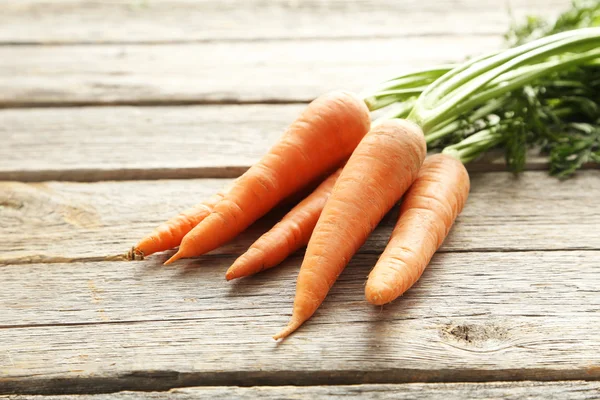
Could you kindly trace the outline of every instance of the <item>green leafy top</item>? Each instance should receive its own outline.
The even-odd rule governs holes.
[[[549,35],[575,29],[600,26],[600,1],[596,0],[574,1],[570,9],[558,16],[556,20],[552,22],[542,18],[534,16],[528,16],[525,22],[521,24],[513,22],[509,31],[505,36],[506,41],[511,47],[523,44]]]
[[[573,66],[582,64],[600,57],[600,28],[586,28],[563,32],[532,41],[514,48],[508,49],[493,55],[477,58],[461,64],[442,76],[427,87],[419,97],[411,113],[408,118],[419,124],[426,133],[444,123],[472,110],[490,100],[522,87],[539,77],[555,71],[565,70]]]
[[[600,161],[599,109],[600,77],[600,28],[588,29],[600,25],[600,1],[584,3],[579,1],[552,23],[531,16],[523,26],[513,25],[506,38],[514,47],[454,65],[447,65],[409,73],[390,80],[364,98],[371,110],[393,105],[383,118],[411,118],[424,128],[429,149],[439,149],[456,157],[465,163],[470,161],[492,148],[499,147],[504,148],[508,166],[514,171],[520,171],[524,167],[528,148],[540,148],[549,153],[550,173],[563,177],[571,174],[585,163]]]

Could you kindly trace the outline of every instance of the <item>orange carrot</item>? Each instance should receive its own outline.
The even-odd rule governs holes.
[[[161,224],[129,251],[128,255],[128,259],[133,260],[140,260],[147,256],[157,252],[168,250],[178,246],[185,235],[190,231],[211,212],[213,207],[223,198],[224,194],[228,189],[225,189],[206,200],[182,212],[178,215]]]
[[[444,154],[437,154],[426,159],[416,180],[404,197],[399,218],[387,246],[369,276],[365,291],[367,300],[376,305],[381,305],[392,301],[405,292],[418,280],[434,254],[441,245],[448,234],[456,218],[463,208],[467,199],[470,187],[469,176],[463,164],[451,156]]]
[[[262,159],[239,178],[226,196],[214,206],[213,212],[184,237],[177,253],[164,264],[170,263],[182,257],[191,257],[201,255],[218,247],[232,239],[285,198],[313,181],[321,175],[339,165],[349,156],[369,129],[370,119],[366,103],[356,95],[346,92],[332,92],[315,99],[287,130],[281,139]]]
[[[331,287],[350,259],[364,242],[375,227],[409,187],[416,178],[426,153],[425,139],[420,128],[413,123],[405,120],[389,120],[376,125],[363,139],[350,158],[337,181],[313,232],[298,277],[292,316],[288,325],[274,339],[284,338],[294,331],[315,312],[325,298]]]
[[[319,217],[335,183],[342,170],[340,168],[319,185],[312,193],[299,203],[278,223],[269,231],[263,235],[243,254],[236,260],[226,273],[226,279],[230,280],[251,275],[279,264],[295,251],[307,244]]]

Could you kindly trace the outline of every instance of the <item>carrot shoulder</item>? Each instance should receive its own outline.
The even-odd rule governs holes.
[[[350,158],[337,181],[313,232],[298,277],[294,305],[291,319],[287,327],[273,338],[277,339],[286,337],[313,315],[346,265],[376,226],[413,182],[425,157],[426,149],[424,137],[420,128],[411,122],[402,120],[389,120],[375,126],[363,139]]]
[[[347,92],[333,92],[315,99],[287,130],[281,139],[262,159],[239,178],[226,196],[214,206],[213,212],[184,237],[177,253],[167,263],[172,262],[183,257],[191,257],[201,255],[218,247],[232,239],[285,198],[313,181],[321,175],[341,164],[352,152],[369,129],[370,119],[366,104],[357,96]]]
[[[341,172],[340,168],[319,185],[312,193],[299,203],[276,224],[273,228],[263,235],[243,254],[236,260],[226,273],[226,279],[230,280],[251,275],[279,264],[295,251],[307,244],[319,217],[335,183]]]
[[[420,277],[434,254],[441,245],[448,234],[456,218],[465,205],[470,187],[469,175],[461,162],[450,156],[443,154],[437,154],[426,159],[415,181],[404,197],[399,218],[387,246],[370,274],[366,285],[365,294],[368,301],[376,305],[381,305],[392,301],[409,289]]]

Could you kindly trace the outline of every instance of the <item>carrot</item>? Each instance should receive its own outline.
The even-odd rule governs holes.
[[[426,159],[415,181],[404,197],[399,218],[387,246],[370,274],[366,285],[365,294],[368,301],[376,305],[382,305],[392,301],[409,289],[420,277],[434,254],[441,245],[448,234],[456,218],[463,208],[467,199],[470,187],[469,176],[463,164],[453,157],[445,154],[437,154]]]
[[[184,211],[156,227],[153,232],[141,239],[137,245],[133,247],[128,253],[128,260],[140,260],[147,256],[157,252],[168,250],[179,245],[184,236],[196,226],[200,222],[209,215],[213,207],[224,197],[224,193],[229,189],[225,189],[206,200]]]
[[[295,251],[307,244],[334,185],[342,170],[340,168],[319,185],[312,193],[299,203],[279,222],[269,231],[263,235],[242,255],[236,260],[226,273],[226,279],[230,280],[251,275],[279,264]]]
[[[353,94],[339,91],[326,94],[311,102],[301,115],[287,130],[279,142],[257,163],[238,179],[227,195],[215,205],[213,212],[184,237],[177,253],[164,264],[169,264],[183,257],[191,257],[201,255],[218,247],[232,239],[285,198],[311,182],[321,175],[339,165],[348,157],[370,128],[370,116],[366,105],[363,100]]]
[[[350,259],[364,242],[375,227],[409,187],[416,177],[427,152],[423,133],[417,125],[405,120],[389,120],[376,125],[363,139],[350,158],[337,181],[313,232],[298,277],[292,316],[289,323],[274,339],[284,338],[294,331],[305,321],[311,317],[325,298],[331,287]]]

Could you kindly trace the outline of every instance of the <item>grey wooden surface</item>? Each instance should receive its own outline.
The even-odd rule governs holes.
[[[497,36],[504,33],[510,20],[508,10],[517,18],[533,13],[553,14],[567,3],[563,0],[534,1],[518,0],[500,2],[493,0],[444,0],[435,2],[380,0],[375,1],[357,0],[272,0],[267,2],[259,0],[230,0],[219,2],[208,0],[133,0],[129,1],[101,0],[88,1],[78,0],[4,0],[0,5],[0,14],[3,18],[0,28],[0,42],[12,44],[141,43],[153,44],[175,42],[284,40],[294,41],[318,38],[335,39],[353,37],[366,38],[419,36],[480,35]]]
[[[235,257],[206,257],[185,262],[181,267],[165,268],[159,263],[100,262],[10,265],[2,267],[4,291],[12,296],[4,299],[0,344],[3,366],[2,392],[99,392],[115,390],[155,390],[194,385],[248,385],[385,383],[393,382],[600,379],[597,330],[600,326],[597,265],[599,251],[536,251],[532,252],[458,252],[437,254],[418,284],[400,300],[382,309],[369,305],[363,298],[364,281],[378,254],[360,254],[354,258],[319,311],[293,338],[278,345],[270,338],[289,316],[300,257],[291,257],[283,266],[249,280],[227,284],[222,275]]]
[[[377,309],[364,302],[364,282],[391,232],[397,210],[390,213],[348,267],[315,317],[291,338],[278,345],[269,338],[289,319],[301,251],[274,270],[240,282],[225,283],[224,271],[251,242],[283,214],[284,207],[264,218],[238,239],[211,254],[167,268],[160,266],[170,252],[139,262],[123,262],[122,255],[137,239],[158,223],[214,192],[259,159],[308,100],[331,87],[359,90],[397,72],[432,63],[452,61],[502,45],[501,35],[510,20],[505,5],[492,1],[461,0],[437,2],[351,1],[161,1],[6,0],[0,3],[0,190],[0,396],[19,399],[79,392],[71,398],[300,398],[304,397],[451,398],[598,398],[600,371],[600,257],[599,170],[587,169],[564,183],[546,175],[544,158],[533,157],[519,178],[505,171],[497,154],[471,165],[472,194],[448,239],[418,284],[393,304]],[[555,14],[568,1],[513,0],[509,3],[517,18],[528,12]]]
[[[32,181],[37,182],[52,180],[82,181],[187,178],[230,178],[238,176],[261,157],[277,139],[285,128],[303,109],[303,104],[261,104],[257,105],[218,105],[166,107],[113,107],[35,108],[0,109],[0,136],[10,138],[0,149],[0,180]],[[492,155],[469,165],[471,171],[504,170],[504,158],[500,153]],[[546,169],[547,158],[532,154],[528,160],[527,169]]]
[[[400,73],[414,68],[453,61],[500,46],[503,40],[496,36],[428,36],[384,38],[375,40],[368,38],[332,40],[319,39],[295,42],[291,47],[288,41],[215,41],[196,43],[146,45],[142,44],[92,45],[0,46],[0,107],[53,106],[101,104],[105,105],[126,104],[156,105],[164,104],[274,103],[307,102],[323,92],[341,87],[357,92]]]
[[[39,262],[57,262],[75,260],[99,260],[122,254],[141,237],[163,221],[219,190],[229,180],[205,179],[80,183],[56,182],[34,183],[8,182],[0,183],[0,203],[3,207],[0,217],[0,234],[5,239],[0,242],[0,264]],[[469,200],[441,251],[469,251],[600,250],[600,238],[595,228],[600,225],[597,200],[600,196],[600,170],[589,170],[563,182],[548,176],[545,171],[529,171],[516,178],[508,172],[471,174],[472,188]],[[257,223],[237,240],[212,253],[234,255],[242,252],[281,215],[283,211],[278,211]],[[378,226],[361,251],[375,253],[382,251],[394,225],[397,209]]]

